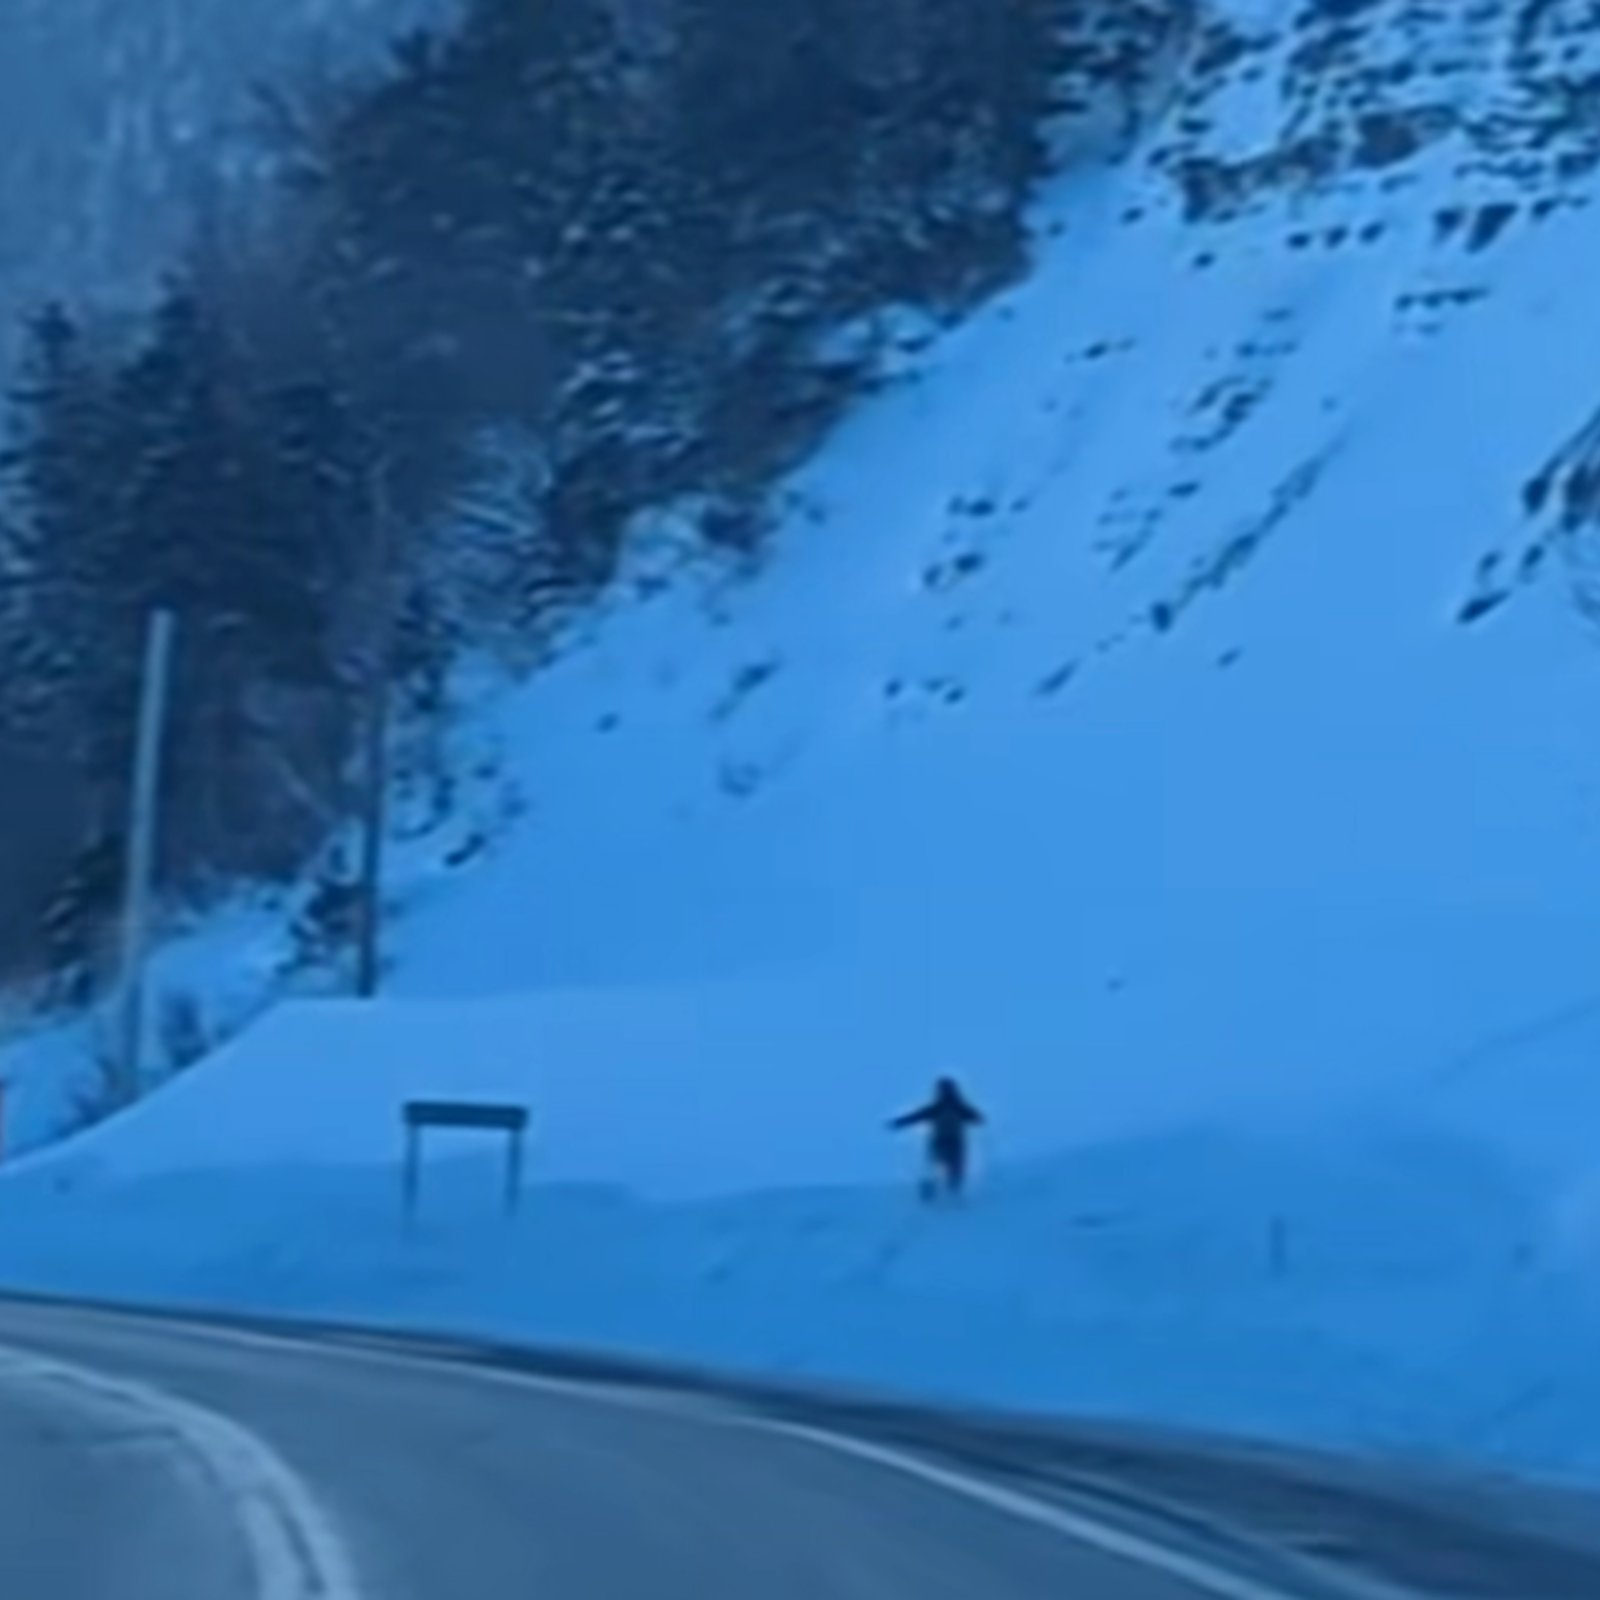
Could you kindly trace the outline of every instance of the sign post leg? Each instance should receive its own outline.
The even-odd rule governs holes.
[[[523,1164],[523,1134],[520,1128],[512,1131],[508,1158],[505,1208],[508,1216],[513,1215],[518,1211],[521,1197]]]
[[[403,1174],[403,1206],[405,1222],[408,1230],[414,1225],[418,1205],[420,1164],[419,1129],[414,1125],[407,1127]]]

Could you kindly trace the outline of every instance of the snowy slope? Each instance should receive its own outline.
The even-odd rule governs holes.
[[[1587,1028],[1595,960],[1591,633],[1572,600],[1575,543],[1524,515],[1524,487],[1600,403],[1581,360],[1596,314],[1579,271],[1594,245],[1592,168],[1600,126],[1578,95],[1586,9],[1508,3],[1491,7],[1379,4],[1245,40],[1197,31],[1188,82],[1151,144],[1119,170],[1070,174],[1044,207],[1037,271],[949,338],[898,353],[903,375],[787,487],[775,548],[754,573],[675,566],[672,518],[641,534],[638,578],[533,687],[485,712],[523,779],[530,814],[490,867],[408,886],[394,992],[408,1000],[499,998],[528,1016],[492,1029],[532,1073],[562,1075],[576,1057],[603,1114],[615,1073],[691,1094],[703,1115],[778,1104],[761,1157],[775,1178],[866,1177],[869,1146],[847,1159],[839,1131],[941,1065],[977,1075],[1021,1155],[1197,1109],[1448,1077],[1458,1057],[1507,1082]],[[709,1164],[691,1141],[650,1180],[747,1183],[734,1151]]]
[[[487,864],[455,875],[416,868],[402,887],[392,997],[378,1008],[292,1007],[141,1108],[0,1186],[0,1268],[36,1282],[363,1311],[887,1378],[938,1304],[956,1330],[904,1379],[999,1398],[1380,1437],[1595,1472],[1592,1272],[1600,1263],[1594,1059],[1600,1048],[1597,672],[1582,539],[1555,520],[1581,499],[1600,312],[1584,264],[1600,257],[1600,5],[1373,0],[1366,5],[1240,6],[1194,29],[1185,78],[1160,130],[1125,164],[1065,175],[1041,206],[1036,271],[949,336],[899,339],[893,377],[785,489],[774,548],[748,573],[697,565],[670,513],[640,531],[636,571],[551,670],[481,713],[518,767],[528,814]],[[419,1255],[393,1237],[389,1161],[397,1097],[445,1091],[516,1094],[536,1106],[542,1178],[626,1187],[672,1206],[559,1188],[515,1236],[441,1231]],[[901,1172],[880,1122],[937,1070],[956,1070],[993,1115],[992,1159],[1043,1162],[996,1177],[991,1204],[939,1234],[873,1188],[705,1201],[751,1187],[873,1183]]]
[[[774,1108],[756,1142],[776,1176],[861,1176],[840,1130],[940,1065],[974,1075],[1018,1154],[1223,1104],[1430,1082],[1490,1039],[1534,1029],[1535,1044],[1481,1065],[1506,1093],[1487,1109],[1499,1132],[1561,1143],[1573,1121],[1537,1078],[1551,1041],[1538,1029],[1596,994],[1595,661],[1563,542],[1523,513],[1523,488],[1600,401],[1586,361],[1600,315],[1579,264],[1594,257],[1594,119],[1555,120],[1570,96],[1529,65],[1590,47],[1574,8],[1406,5],[1296,30],[1194,79],[1152,148],[1127,170],[1074,177],[1052,199],[1034,277],[924,356],[917,375],[862,412],[793,485],[776,554],[747,580],[692,573],[646,600],[630,598],[513,708],[532,814],[504,858],[405,929],[398,990],[408,997],[529,994],[526,1048],[552,1073],[583,1073],[605,1106],[609,1071],[647,1070],[709,1117],[757,1081]],[[740,1155],[687,1142],[679,1177],[747,1179]],[[1421,147],[1403,163],[1360,165],[1374,127]]]

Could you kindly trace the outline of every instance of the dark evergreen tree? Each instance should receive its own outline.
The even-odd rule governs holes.
[[[134,673],[114,623],[127,576],[117,561],[119,494],[126,463],[126,432],[113,396],[113,367],[64,308],[47,305],[28,323],[0,469],[12,517],[0,582],[0,752],[7,780],[0,788],[0,880],[4,881],[8,958],[31,966],[82,967],[100,948],[116,908],[121,856],[115,828],[125,793]]]

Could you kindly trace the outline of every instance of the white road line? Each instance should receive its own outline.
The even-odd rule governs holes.
[[[1114,1557],[1176,1579],[1217,1600],[1305,1600],[1304,1596],[1243,1576],[1083,1514],[903,1452],[843,1434],[754,1415],[709,1397],[687,1396],[485,1366],[447,1366],[469,1372],[477,1379],[640,1412],[665,1413],[686,1419],[796,1439],[915,1478]],[[425,1357],[351,1347],[358,1356],[426,1363]]]
[[[442,1370],[484,1384],[510,1387],[632,1411],[669,1414],[682,1419],[795,1438],[912,1477],[1117,1558],[1176,1579],[1217,1600],[1304,1600],[1299,1596],[1227,1570],[1083,1514],[891,1448],[827,1430],[765,1418],[705,1396],[558,1376],[431,1356],[426,1349],[406,1348],[402,1340],[339,1336],[331,1341],[232,1328],[212,1330],[199,1325],[192,1330],[202,1338],[217,1334],[226,1341],[327,1355],[331,1353],[356,1361]]]
[[[562,1377],[484,1362],[481,1347],[464,1341],[417,1344],[402,1337],[343,1330],[316,1335],[182,1321],[164,1322],[142,1319],[144,1327],[206,1343],[221,1343],[325,1359],[342,1359],[358,1364],[387,1366],[543,1393],[562,1399],[604,1404],[636,1413],[650,1411],[706,1422],[732,1420],[748,1426],[750,1414],[715,1395],[687,1392],[649,1383]],[[101,1316],[127,1329],[131,1320],[114,1311],[84,1313]]]
[[[176,1330],[201,1339],[447,1373],[485,1384],[513,1387],[638,1412],[673,1415],[681,1420],[746,1429],[796,1439],[909,1476],[1137,1566],[1171,1577],[1216,1600],[1302,1600],[1306,1598],[1243,1575],[1087,1515],[899,1450],[829,1430],[762,1417],[708,1396],[681,1395],[676,1391],[554,1376],[432,1355],[425,1348],[406,1349],[401,1339],[336,1336],[330,1338],[192,1323],[155,1324],[164,1331]],[[1345,1590],[1351,1595],[1390,1593],[1351,1586]],[[345,1591],[335,1591],[335,1600],[345,1600]],[[127,1322],[110,1310],[107,1318]]]
[[[226,1417],[152,1386],[107,1376],[92,1369],[8,1346],[0,1346],[0,1381],[34,1388],[73,1404],[112,1413],[164,1437],[208,1479],[241,1536],[252,1569],[255,1600],[361,1600],[362,1592],[351,1559],[337,1528],[304,1481],[260,1438]]]
[[[1304,1600],[1281,1589],[1229,1571],[1172,1548],[1060,1506],[887,1447],[804,1425],[773,1422],[763,1424],[765,1429],[914,1478],[1128,1562],[1171,1577],[1218,1600]]]

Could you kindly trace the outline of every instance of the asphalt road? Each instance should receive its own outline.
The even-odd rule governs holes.
[[[1571,1508],[1476,1499],[1447,1486],[1372,1482],[1370,1473],[1171,1440],[988,1422],[834,1396],[751,1391],[642,1370],[452,1344],[130,1316],[102,1310],[0,1302],[0,1594],[8,1600],[715,1600],[1324,1600],[1376,1592],[1517,1600],[1598,1600],[1600,1555],[1583,1547]]]

